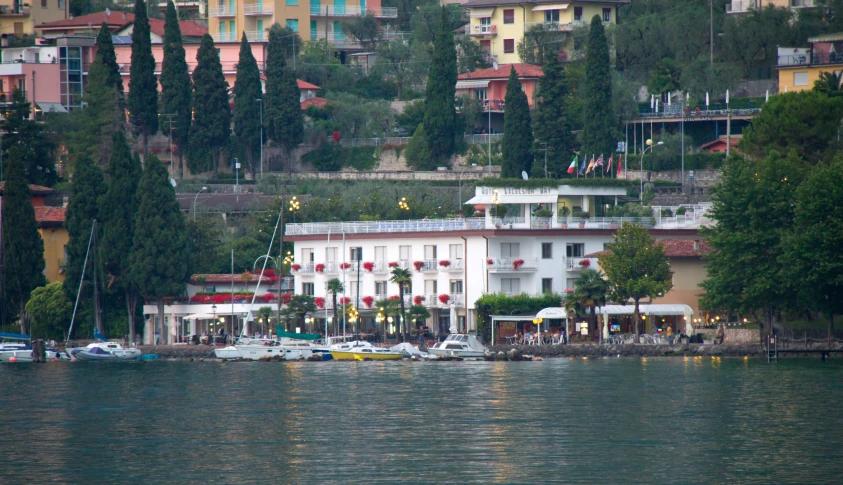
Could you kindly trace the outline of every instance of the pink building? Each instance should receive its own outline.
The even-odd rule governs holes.
[[[521,63],[496,66],[496,68],[489,68],[459,75],[456,87],[456,96],[467,96],[480,101],[485,112],[489,113],[489,126],[485,128],[493,132],[502,131],[503,123],[504,102],[506,93],[506,87],[512,68],[516,71],[518,78],[527,97],[530,108],[534,108],[534,94],[537,88],[539,78],[543,77],[543,72],[540,66]]]

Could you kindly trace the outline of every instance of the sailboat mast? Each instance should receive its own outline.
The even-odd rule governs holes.
[[[97,254],[96,219],[93,222],[93,235],[94,241],[93,243],[94,251],[92,259],[93,283],[93,295],[95,315],[95,326],[99,333],[104,335],[104,331],[102,323],[102,317],[100,303],[98,297],[98,287]]]
[[[96,222],[93,222],[92,228],[88,244],[79,283],[76,300],[74,306],[72,317],[66,340],[64,345],[66,346],[72,333],[72,331],[77,311],[81,293],[82,285],[90,251],[93,239],[94,231],[95,226]]]

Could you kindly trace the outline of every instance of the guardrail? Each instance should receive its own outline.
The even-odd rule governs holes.
[[[244,15],[272,15],[274,12],[274,4],[270,3],[265,4],[261,3],[255,3],[253,4],[245,4],[243,7],[243,11]]]
[[[310,12],[311,16],[325,16],[332,17],[352,16],[371,15],[378,18],[397,18],[397,7],[368,7],[337,5],[310,5]]]
[[[676,111],[661,112],[639,113],[640,118],[648,119],[665,118],[683,118],[689,121],[693,121],[694,119],[717,116],[727,116],[731,113],[731,116],[748,116],[755,115],[761,112],[761,108],[746,108],[742,109],[726,109],[704,110],[689,110],[684,113]]]

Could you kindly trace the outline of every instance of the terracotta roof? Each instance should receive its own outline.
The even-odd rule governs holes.
[[[710,142],[704,144],[699,147],[699,149],[704,150],[713,146],[721,144],[725,145],[728,138],[724,135],[717,139]],[[730,138],[730,144],[733,149],[738,145],[742,138],[742,134],[733,134]]]
[[[42,186],[30,184],[29,189],[31,194],[40,195],[47,195],[52,194],[56,191],[50,188]],[[4,194],[5,186],[5,180],[0,183],[0,195]]]
[[[251,272],[246,280],[242,274],[237,274],[233,275],[229,274],[193,274],[189,282],[192,284],[198,284],[197,280],[202,276],[205,280],[205,284],[231,284],[233,278],[234,283],[257,283],[259,275],[251,274]],[[273,279],[265,275],[261,280],[261,284],[271,284]]]
[[[183,37],[201,37],[206,33],[208,33],[208,29],[205,27],[192,21],[179,21],[180,30]],[[150,31],[162,37],[165,35],[164,26],[166,21],[158,19],[149,19]]]
[[[61,226],[64,224],[66,217],[66,209],[63,207],[54,207],[43,206],[39,207],[34,207],[37,224],[42,227],[53,226]]]
[[[305,110],[311,106],[315,106],[318,108],[324,108],[328,101],[324,98],[318,97],[306,99],[301,102],[301,110]]]
[[[298,87],[300,90],[303,89],[317,90],[321,88],[320,87],[305,81],[298,79],[297,80]]]
[[[110,26],[117,30],[131,24],[134,19],[134,14],[125,12],[113,11],[108,16],[105,11],[84,15],[37,25],[36,27],[40,29],[44,29],[83,28],[87,28],[89,24],[92,29],[98,30],[104,21]]]
[[[521,63],[500,65],[497,70],[493,68],[482,69],[477,71],[459,75],[457,80],[494,79],[505,79],[509,77],[512,68],[514,67],[519,78],[537,78],[543,76],[543,72],[540,66]]]
[[[696,239],[663,239],[656,242],[663,247],[666,256],[670,258],[691,257],[700,257],[711,252],[710,246],[703,241]],[[608,250],[586,254],[585,257],[590,258],[595,258],[612,253]]]
[[[561,3],[557,0],[538,0],[527,2],[523,0],[471,0],[460,5],[461,8],[488,7],[498,7],[506,5],[514,5],[519,6],[527,4],[528,6],[534,4],[540,5],[545,4],[556,4]],[[630,3],[630,0],[577,0],[577,4],[584,4],[592,3],[614,5],[624,5]]]

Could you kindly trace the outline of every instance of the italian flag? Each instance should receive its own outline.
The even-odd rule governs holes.
[[[567,170],[567,174],[573,174],[576,168],[577,162],[577,158],[575,155],[575,157],[571,163]]]

